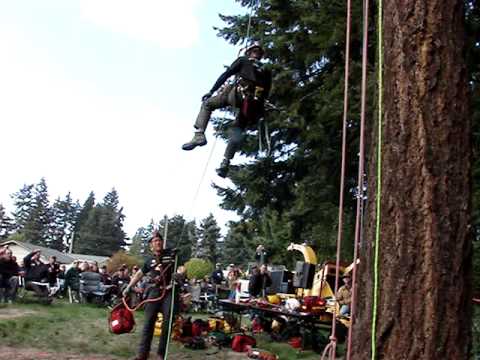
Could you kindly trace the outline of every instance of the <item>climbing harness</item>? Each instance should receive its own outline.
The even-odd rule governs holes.
[[[171,268],[171,264],[168,264],[162,271],[158,277],[158,280],[154,286],[160,286],[161,292],[159,296],[155,298],[147,299],[144,300],[132,308],[130,308],[127,302],[125,297],[122,298],[122,301],[126,309],[133,313],[147,303],[160,302],[165,296],[168,289],[172,288],[172,284],[166,285],[166,272]]]

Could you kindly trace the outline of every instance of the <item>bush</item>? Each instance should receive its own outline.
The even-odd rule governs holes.
[[[197,258],[193,258],[186,262],[185,265],[188,280],[189,279],[200,279],[207,275],[211,274],[213,270],[213,264],[209,261]]]
[[[107,270],[110,274],[116,271],[124,264],[126,264],[130,270],[134,265],[142,266],[144,262],[134,256],[127,254],[125,251],[121,250],[112,255],[107,264]]]

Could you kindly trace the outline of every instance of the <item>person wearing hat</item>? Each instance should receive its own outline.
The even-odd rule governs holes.
[[[264,50],[260,44],[255,43],[245,49],[245,55],[238,58],[231,65],[217,80],[209,92],[202,97],[202,105],[194,125],[195,133],[192,140],[183,145],[181,149],[189,151],[198,146],[203,146],[207,144],[205,133],[211,115],[214,110],[231,106],[240,110],[230,130],[229,140],[225,152],[225,157],[217,172],[219,176],[226,177],[229,169],[230,161],[243,142],[245,129],[257,123],[264,111],[264,101],[268,96],[271,88],[272,78],[271,71],[260,61],[264,55]],[[236,76],[236,81],[232,84],[221,87],[232,76]],[[222,87],[222,88],[214,97],[213,94]]]
[[[340,307],[340,311],[339,312],[340,316],[346,316],[350,314],[351,298],[352,294],[351,285],[351,278],[350,274],[344,274],[343,278],[342,278],[344,285],[339,288],[336,295],[336,300]]]
[[[216,285],[221,285],[224,280],[223,269],[222,271],[221,264],[219,263],[217,263],[215,268],[211,275],[211,281]]]
[[[148,274],[150,279],[150,283],[145,292],[144,299],[154,300],[150,302],[146,302],[144,307],[145,321],[137,356],[134,360],[146,360],[149,356],[152,340],[158,315],[161,311],[163,317],[162,326],[158,349],[158,360],[163,360],[165,356],[170,326],[170,311],[175,312],[178,301],[178,290],[176,286],[175,290],[175,309],[171,309],[172,301],[172,278],[174,270],[175,255],[173,251],[164,249],[163,244],[163,238],[159,231],[154,231],[151,238],[149,239],[149,243],[152,255],[146,258],[143,267],[136,272],[123,292],[123,296],[127,297],[130,292],[143,277]],[[161,297],[165,287],[165,295]]]

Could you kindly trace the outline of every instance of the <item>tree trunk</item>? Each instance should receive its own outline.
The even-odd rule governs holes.
[[[381,228],[376,343],[376,359],[448,359],[457,360],[468,359],[471,341],[471,260],[472,252],[471,239],[471,121],[468,110],[468,92],[466,70],[464,60],[464,9],[462,0],[384,0],[384,55],[384,117],[382,163]],[[353,330],[352,360],[370,359],[373,283],[373,247],[375,236],[375,211],[376,168],[375,149],[372,149],[369,164],[369,200],[364,248],[360,249],[357,316]]]

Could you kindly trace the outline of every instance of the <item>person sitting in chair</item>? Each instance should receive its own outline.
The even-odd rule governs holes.
[[[207,144],[205,133],[211,115],[214,110],[231,106],[240,110],[230,130],[230,136],[225,153],[225,157],[217,172],[219,176],[226,177],[229,169],[230,161],[243,142],[245,129],[250,126],[256,124],[263,114],[264,110],[264,103],[270,92],[272,80],[271,73],[260,60],[264,55],[264,49],[256,42],[245,50],[245,55],[238,58],[217,80],[209,92],[202,97],[202,105],[194,126],[196,130],[193,139],[182,146],[182,150],[192,150],[198,146],[203,146]],[[212,95],[234,74],[237,80],[232,84],[226,85],[214,96]]]
[[[49,296],[48,276],[49,274],[49,265],[45,264],[40,261],[41,250],[35,250],[28,254],[23,260],[24,265],[26,274],[25,275],[25,290],[33,290],[39,298],[43,299],[46,303],[50,304],[52,300]]]
[[[350,314],[350,308],[352,292],[351,287],[351,279],[350,274],[344,274],[343,279],[344,285],[339,288],[336,295],[336,299],[340,307],[340,311],[339,312],[341,316],[346,316]]]

